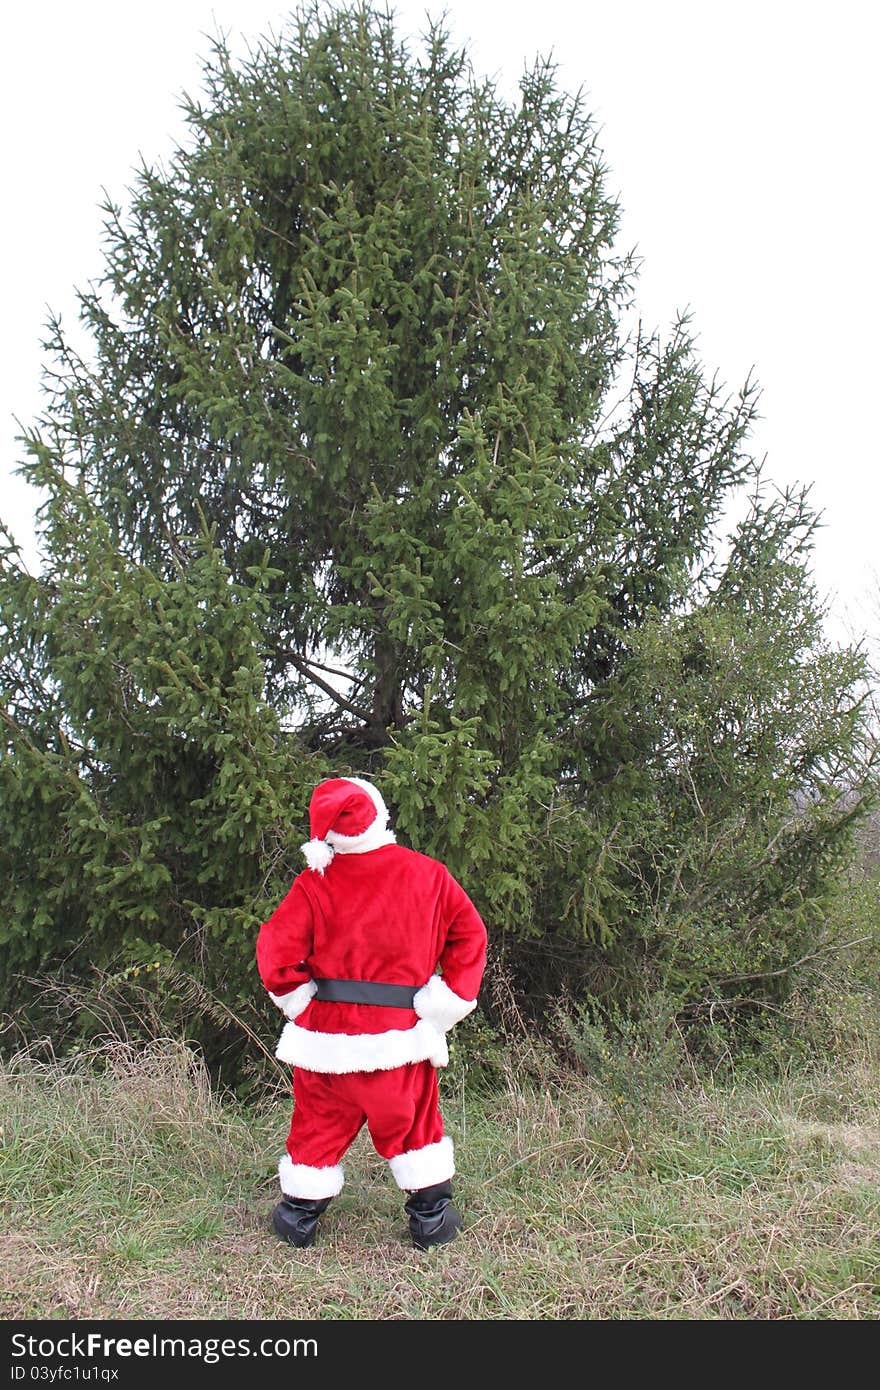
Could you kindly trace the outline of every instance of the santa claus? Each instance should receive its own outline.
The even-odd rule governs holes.
[[[287,1019],[275,1056],[293,1066],[294,1111],[285,1153],[278,1167],[282,1197],[273,1212],[273,1225],[280,1238],[300,1248],[313,1244],[318,1218],[344,1184],[343,1156],[365,1122],[375,1147],[404,1193],[412,1240],[421,1250],[453,1240],[462,1226],[460,1215],[452,1204],[453,1148],[439,1112],[436,1068],[448,1064],[446,1032],[475,1008],[486,957],[486,929],[471,900],[442,863],[399,845],[388,827],[388,812],[378,788],[359,777],[327,779],[314,789],[309,808],[311,838],[302,848],[308,865],[258,934],[257,961],[263,983]]]

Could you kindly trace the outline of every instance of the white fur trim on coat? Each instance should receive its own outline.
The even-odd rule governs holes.
[[[344,1170],[341,1165],[322,1167],[315,1167],[294,1163],[286,1153],[280,1160],[278,1171],[282,1194],[294,1198],[309,1200],[318,1200],[338,1195],[341,1191],[344,1183]]]
[[[289,993],[279,996],[269,992],[271,999],[290,1021],[297,1018],[304,1010],[316,992],[317,986],[314,980],[308,980]]]
[[[453,1144],[451,1138],[445,1136],[437,1142],[418,1149],[408,1151],[389,1160],[389,1167],[396,1182],[402,1190],[415,1191],[451,1179],[455,1173]]]
[[[334,1034],[307,1030],[290,1021],[283,1030],[275,1054],[280,1061],[309,1070],[322,1073],[341,1074],[362,1071],[388,1070],[414,1062],[429,1060],[436,1067],[445,1067],[450,1059],[444,1034],[426,1020],[421,1019],[409,1030],[388,1030],[375,1034]]]
[[[433,975],[426,985],[417,991],[413,1000],[413,1006],[419,1017],[426,1020],[445,1033],[475,1009],[477,1000],[466,1000],[454,993],[439,975]]]

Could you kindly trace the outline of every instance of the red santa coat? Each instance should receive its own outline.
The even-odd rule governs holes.
[[[305,1070],[337,1074],[388,1069],[426,1060],[439,1067],[449,1063],[445,1032],[474,1009],[486,960],[486,929],[472,901],[442,863],[393,842],[365,852],[336,854],[324,873],[308,868],[297,877],[287,895],[260,931],[257,944],[258,969],[266,989],[288,1018],[275,1054],[280,1060]],[[314,999],[315,979],[355,980],[417,987],[412,1009]]]

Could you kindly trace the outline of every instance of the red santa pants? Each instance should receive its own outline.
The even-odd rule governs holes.
[[[443,1123],[439,1108],[436,1070],[430,1062],[423,1061],[388,1070],[339,1074],[320,1073],[298,1068],[293,1069],[294,1113],[284,1156],[278,1170],[283,1194],[310,1200],[334,1196],[343,1189],[344,1173],[340,1161],[366,1121],[375,1149],[386,1160],[399,1187],[410,1192],[450,1179],[455,1173],[452,1140],[443,1134]]]

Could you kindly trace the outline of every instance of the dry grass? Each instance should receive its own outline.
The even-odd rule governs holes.
[[[113,1044],[77,1062],[43,1062],[23,1054],[0,1072],[3,1142],[0,1166],[0,1317],[283,1319],[876,1318],[880,1310],[880,1075],[870,1061],[805,1073],[783,1083],[668,1091],[638,1107],[617,1108],[585,1079],[551,1072],[526,1084],[511,1071],[505,1089],[492,1095],[448,1094],[443,1108],[459,1154],[458,1194],[467,1229],[454,1246],[420,1255],[407,1242],[400,1194],[364,1138],[347,1157],[348,1185],[326,1215],[317,1246],[303,1253],[281,1245],[268,1229],[277,1158],[289,1118],[286,1094],[248,1113],[216,1099],[194,1054],[167,1041],[142,1050]]]

